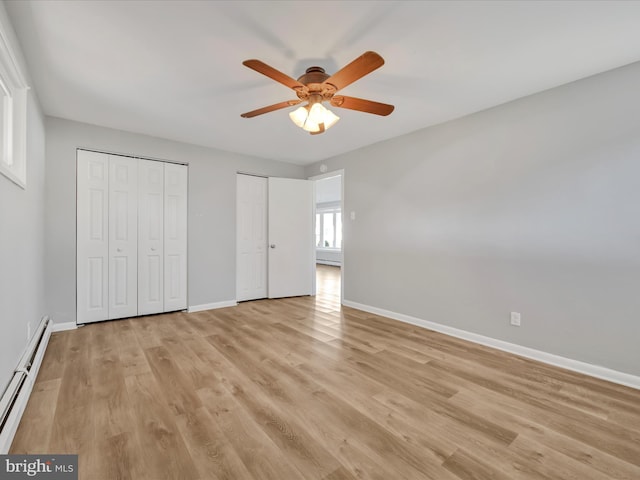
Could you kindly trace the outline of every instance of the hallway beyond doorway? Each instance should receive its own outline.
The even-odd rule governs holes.
[[[340,299],[341,291],[341,267],[320,264],[316,264],[316,303],[317,307],[324,311],[336,311],[340,310],[341,303]]]

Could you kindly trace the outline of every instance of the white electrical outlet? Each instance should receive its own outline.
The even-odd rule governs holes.
[[[518,312],[511,312],[510,317],[510,324],[514,326],[520,326],[521,324],[521,314]]]

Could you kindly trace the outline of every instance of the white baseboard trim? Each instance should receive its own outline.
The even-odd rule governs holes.
[[[57,323],[53,322],[52,332],[57,332],[62,331],[73,330],[77,328],[77,324],[74,322],[65,322]]]
[[[189,306],[187,311],[190,313],[214,309],[224,308],[228,307],[237,306],[237,300],[229,300],[227,301],[216,302],[212,303],[199,305]]]
[[[459,338],[494,348],[562,368],[633,388],[640,389],[640,377],[622,372],[553,354],[474,333],[437,323],[351,301],[345,299],[341,303],[346,306],[435,331],[454,337]]]

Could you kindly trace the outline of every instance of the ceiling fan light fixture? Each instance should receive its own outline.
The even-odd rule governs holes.
[[[295,125],[311,133],[319,133],[333,126],[339,119],[339,117],[325,107],[319,102],[307,106],[300,107],[289,114],[291,119]],[[324,124],[324,128],[320,128],[320,124]]]
[[[325,116],[326,108],[322,104],[318,102],[319,103],[313,103],[310,108],[307,120],[313,123],[318,124],[323,122]]]
[[[329,110],[324,107],[321,103],[314,103],[309,112],[309,120],[314,123],[319,124],[324,123],[326,129],[327,129],[334,125],[339,119],[339,117]]]
[[[320,128],[319,124],[307,121],[303,129],[304,130],[311,133],[318,133],[320,132]]]
[[[307,121],[308,113],[308,109],[304,106],[302,106],[289,113],[290,118],[295,125],[301,128],[304,128],[305,122]]]

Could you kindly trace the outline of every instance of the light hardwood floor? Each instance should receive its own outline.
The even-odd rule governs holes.
[[[440,479],[640,479],[640,391],[594,379],[339,305],[339,281],[335,268],[323,267],[318,270],[319,296],[248,302],[235,307],[190,314],[178,313],[96,324],[53,335],[30,400],[12,447],[12,453],[79,453],[80,479],[280,479]]]

